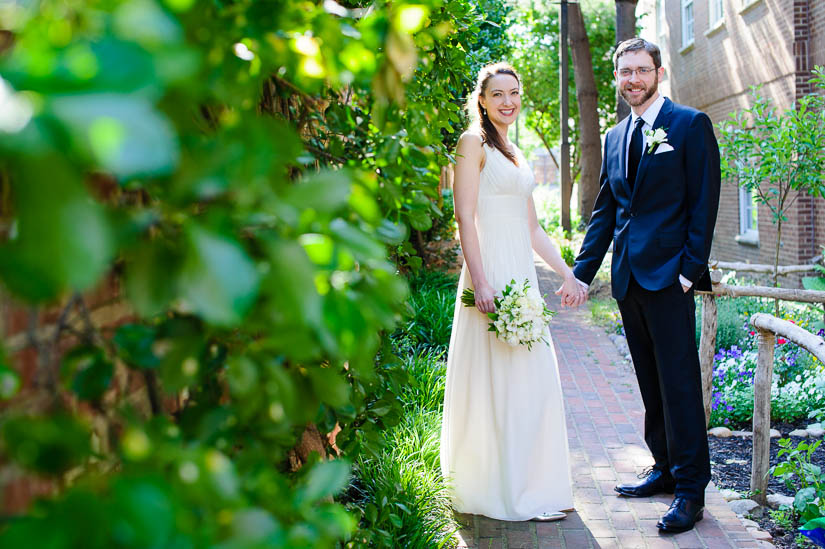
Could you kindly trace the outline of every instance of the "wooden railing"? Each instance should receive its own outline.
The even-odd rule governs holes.
[[[770,448],[771,390],[774,356],[774,348],[777,334],[797,344],[825,363],[825,341],[792,323],[764,313],[756,313],[749,320],[759,334],[757,368],[754,381],[753,454],[751,484],[754,500],[766,505]],[[715,353],[717,329],[717,312],[716,297],[765,297],[788,301],[811,303],[825,303],[825,292],[819,291],[753,286],[731,286],[721,283],[722,274],[719,268],[753,273],[774,274],[773,266],[738,263],[711,262],[712,292],[699,292],[703,301],[701,334],[699,351],[702,373],[702,387],[706,421],[709,420],[711,410],[713,362]],[[777,270],[779,275],[814,271],[814,265],[781,266]]]
[[[825,340],[788,321],[763,313],[758,313],[751,316],[750,323],[758,333],[758,356],[754,382],[753,445],[752,470],[750,488],[757,502],[766,504],[770,450],[771,391],[776,336],[779,335],[805,349],[825,364]]]

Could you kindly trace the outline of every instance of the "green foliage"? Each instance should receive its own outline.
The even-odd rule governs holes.
[[[519,24],[512,27],[511,33],[514,46],[514,65],[522,77],[525,90],[523,107],[525,112],[527,126],[538,134],[547,149],[555,148],[560,139],[560,94],[559,77],[560,69],[559,46],[559,10],[553,5],[536,2],[522,4],[519,13]],[[615,43],[615,3],[605,0],[593,0],[581,4],[586,30],[590,44],[594,73],[599,97],[598,110],[603,130],[612,125],[615,116],[615,92],[612,59],[612,53]],[[575,166],[579,160],[576,144],[578,143],[578,106],[575,100],[575,80],[571,61],[569,72],[570,116],[574,121],[571,125],[571,151],[574,162],[573,173],[581,171]]]
[[[773,510],[769,510],[768,513],[771,519],[776,525],[778,527],[788,530],[793,527],[793,518],[792,511],[783,505],[779,509]]]
[[[403,402],[402,421],[383,434],[382,450],[376,455],[363,455],[355,462],[353,470],[355,478],[347,493],[350,507],[362,516],[360,528],[352,537],[351,546],[367,545],[381,547],[435,547],[452,546],[452,534],[458,527],[454,520],[449,498],[441,476],[439,458],[439,441],[446,372],[444,358],[449,340],[456,290],[456,277],[439,272],[422,270],[410,279],[412,319],[394,335],[394,355],[399,357],[409,378],[397,397]],[[441,325],[442,333],[430,329]],[[449,302],[449,306],[439,306],[442,301]],[[439,336],[432,341],[425,338],[431,336]],[[428,323],[428,328],[422,328],[421,322]]]
[[[562,258],[568,266],[573,266],[575,262],[576,253],[570,245],[566,243],[562,243],[560,246],[560,251]]]
[[[717,330],[716,351],[724,349],[730,349],[735,346],[742,347],[744,340],[752,329],[748,323],[749,316],[758,312],[767,312],[773,314],[774,309],[771,302],[764,299],[747,297],[739,298],[717,298]],[[698,347],[700,341],[701,331],[702,300],[697,298],[695,340]]]
[[[720,137],[721,167],[723,177],[750,191],[757,202],[765,205],[770,212],[772,221],[777,225],[777,235],[774,252],[774,269],[778,266],[783,223],[799,192],[821,197],[825,195],[825,187],[821,175],[825,167],[825,97],[816,92],[803,96],[781,115],[777,115],[769,100],[761,95],[758,87],[752,87],[752,107],[732,112],[730,120],[719,125]],[[822,67],[816,67],[811,81],[820,91],[825,90],[825,74]]]
[[[405,401],[404,418],[401,423],[386,434],[385,450],[375,458],[358,460],[353,469],[358,478],[357,489],[363,498],[353,504],[361,509],[363,520],[362,528],[352,538],[379,547],[438,547],[450,542],[453,532],[457,530],[448,495],[441,476],[439,457],[441,418],[440,408],[443,401],[445,366],[439,353],[427,351],[411,356],[407,365],[414,379],[410,390],[400,397]]]
[[[436,271],[427,271],[423,270],[410,279],[410,304],[412,311],[404,327],[394,336],[398,339],[406,339],[411,345],[432,347],[437,350],[446,351],[450,339],[457,286],[458,276]]]
[[[819,440],[810,444],[801,440],[795,448],[790,439],[786,438],[779,441],[780,449],[776,458],[785,460],[780,462],[769,470],[770,474],[780,478],[789,490],[796,493],[793,505],[793,510],[800,518],[803,523],[825,515],[825,476],[820,467],[811,462],[811,456],[821,443]]]
[[[540,185],[534,192],[533,196],[535,204],[538,220],[540,224],[548,234],[559,240],[566,236],[561,225],[561,202],[560,191],[558,187],[551,189]],[[581,223],[581,218],[576,208],[575,204],[571,204],[571,223],[572,227],[579,227]]]
[[[15,8],[3,23],[16,40],[0,59],[0,189],[10,231],[0,234],[0,281],[15,297],[31,304],[53,306],[66,294],[95,288],[108,276],[118,278],[136,318],[112,335],[90,326],[82,344],[62,357],[60,379],[79,404],[75,416],[58,408],[62,395],[44,395],[56,407],[47,414],[6,414],[0,428],[4,453],[20,467],[64,482],[65,490],[0,528],[0,545],[66,547],[330,547],[351,535],[359,519],[332,500],[349,479],[349,461],[364,466],[389,441],[382,433],[402,421],[402,391],[408,379],[384,335],[397,327],[405,308],[408,287],[396,271],[421,264],[408,238],[413,231],[428,231],[439,214],[438,177],[462,120],[460,107],[476,66],[505,51],[505,3],[491,1],[492,25],[470,0],[378,1],[367,10],[344,8],[332,2],[216,2],[117,0],[86,3],[47,1]],[[298,473],[289,472],[289,455],[310,423],[323,433],[342,428],[335,442],[346,458],[325,463],[311,455]],[[116,366],[143,380],[153,414],[143,413],[111,386]],[[0,384],[3,398],[15,394],[20,379],[1,361]],[[423,343],[444,346],[442,317],[419,334]],[[436,483],[431,440],[424,463]],[[163,402],[182,402],[174,417],[165,413]],[[421,414],[422,426],[438,430],[432,415]],[[87,420],[96,413],[107,424],[102,430]],[[467,50],[479,35],[493,42]]]
[[[769,100],[760,94],[757,86],[752,91],[753,104],[750,108],[733,112],[728,122],[720,124],[720,144],[723,176],[752,191],[757,199],[769,207],[775,223],[783,218],[790,203],[786,203],[787,195],[791,190],[800,190],[816,196],[825,196],[825,185],[818,175],[825,166],[825,115],[822,110],[825,100],[820,94],[814,93],[802,97],[781,115],[777,115]],[[825,88],[825,73],[821,67],[816,67],[812,83],[821,89]]]

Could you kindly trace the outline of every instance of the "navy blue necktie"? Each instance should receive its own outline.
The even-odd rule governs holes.
[[[643,153],[643,140],[642,127],[645,121],[639,116],[636,121],[634,129],[632,133],[628,156],[628,165],[627,176],[631,191],[635,183],[638,167]]]

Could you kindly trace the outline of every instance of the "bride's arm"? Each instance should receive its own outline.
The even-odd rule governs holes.
[[[585,297],[583,289],[577,281],[571,269],[564,261],[557,247],[539,224],[532,195],[528,202],[528,223],[532,247],[535,252],[557,273],[563,277],[564,282],[557,294],[562,294],[562,301],[564,305],[576,306],[582,303]]]
[[[459,140],[457,148],[457,162],[455,170],[454,189],[455,215],[458,227],[462,251],[472,280],[475,294],[476,306],[483,313],[494,312],[494,291],[488,282],[484,273],[478,236],[475,221],[483,151],[480,137],[466,132]]]

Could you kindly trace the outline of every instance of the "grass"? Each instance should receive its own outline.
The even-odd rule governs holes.
[[[596,324],[604,327],[609,333],[624,334],[623,327],[621,319],[616,302],[612,297],[606,296],[594,296],[589,299],[590,309],[592,319]]]
[[[448,493],[441,476],[439,450],[446,367],[445,358],[449,341],[458,276],[437,272],[421,272],[411,279],[410,315],[407,321],[392,337],[396,355],[401,357],[410,382],[398,396],[403,406],[403,417],[400,423],[384,433],[383,450],[375,457],[360,456],[353,466],[355,480],[351,489],[361,495],[353,505],[360,508],[363,518],[357,539],[351,541],[348,547],[376,547],[421,548],[456,547],[455,534],[459,527],[455,520]]]
[[[400,338],[405,338],[415,346],[446,350],[450,339],[458,278],[458,275],[435,271],[423,271],[410,279],[410,315],[404,326],[395,336],[396,340]]]

